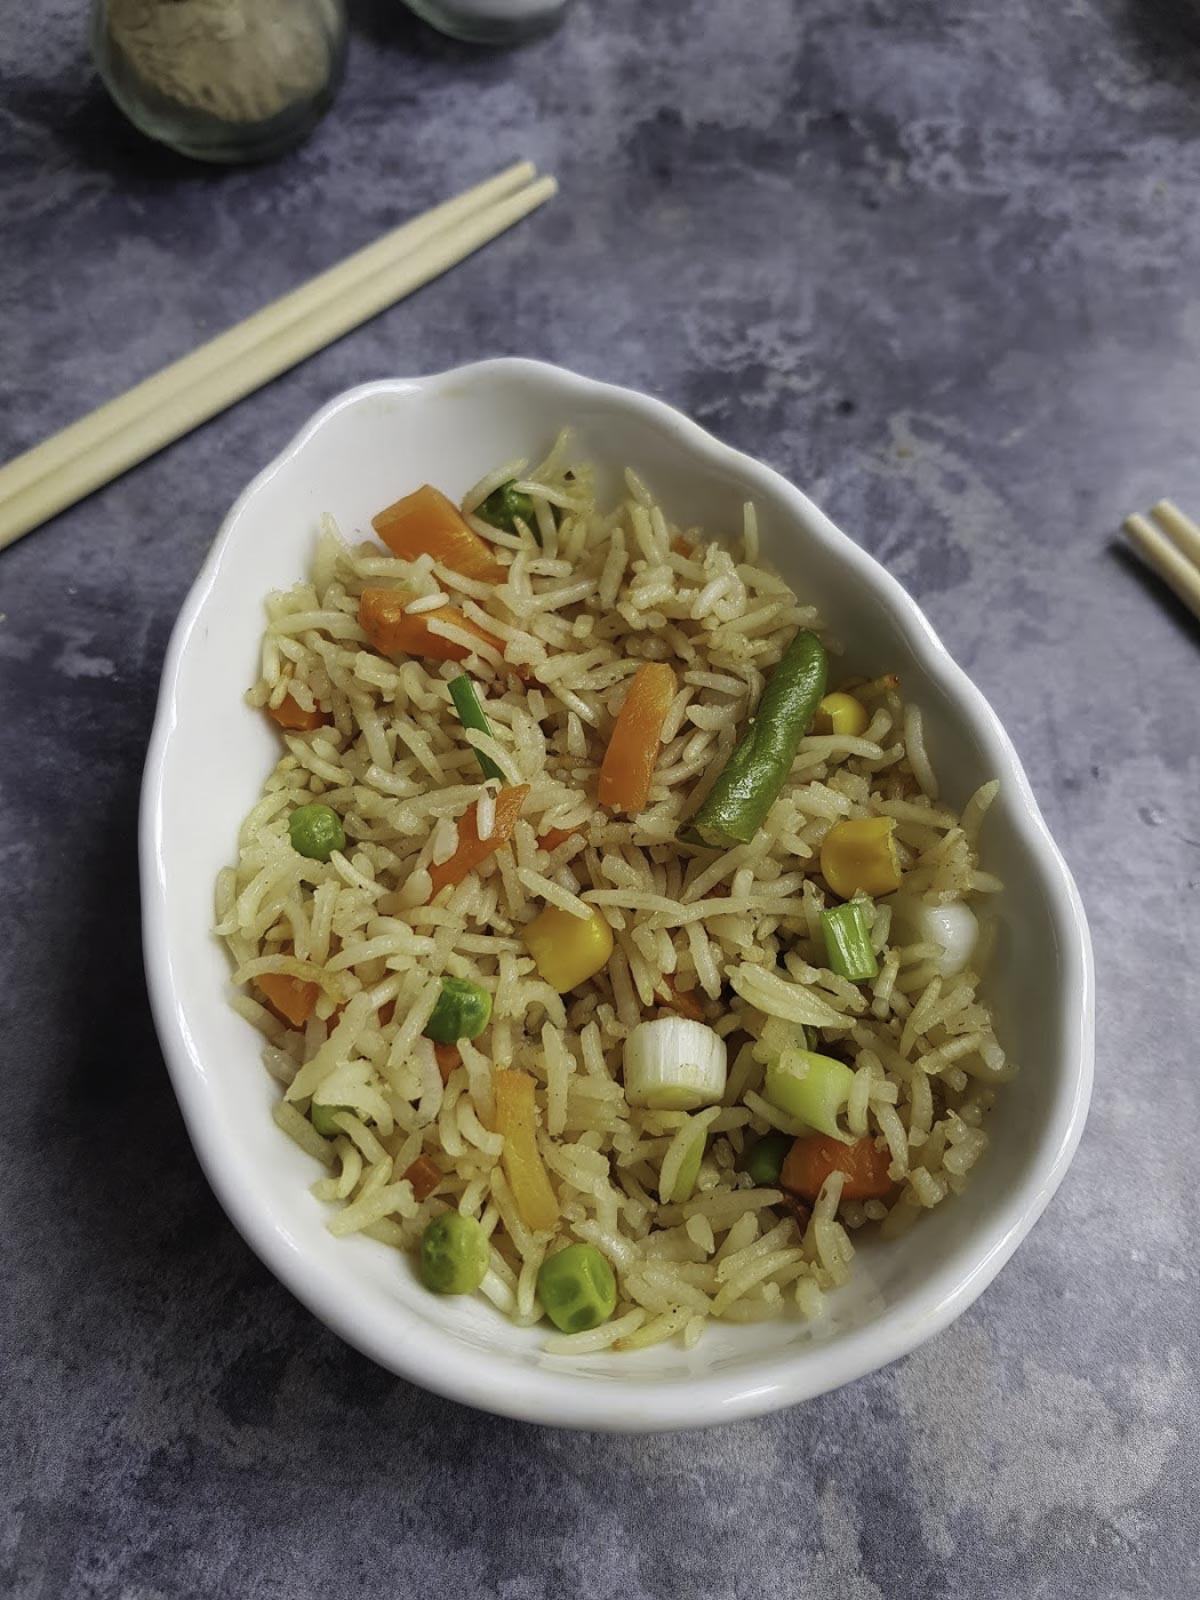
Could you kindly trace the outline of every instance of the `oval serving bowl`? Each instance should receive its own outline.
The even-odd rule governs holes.
[[[1041,818],[1016,754],[997,719],[898,584],[777,473],[720,443],[662,402],[534,362],[498,359],[423,379],[376,381],[333,399],[243,494],[227,518],[183,609],[169,645],[143,785],[140,844],[146,966],[153,1013],[170,1074],[198,1157],[225,1211],[261,1259],[320,1319],[381,1365],[430,1390],[490,1411],[550,1424],[622,1431],[695,1427],[757,1415],[832,1389],[901,1356],[941,1330],[979,1295],[1025,1236],[1059,1184],[1079,1139],[1090,1095],[1093,1054],[1093,970],[1088,930],[1075,885]],[[346,536],[369,532],[372,513],[425,480],[456,497],[494,465],[518,455],[537,457],[564,424],[575,430],[578,453],[610,472],[614,494],[624,465],[634,465],[678,522],[700,524],[712,535],[739,528],[743,500],[756,502],[764,552],[823,615],[856,671],[898,671],[924,715],[927,742],[947,800],[957,807],[988,777],[1003,781],[983,834],[984,864],[1006,882],[991,911],[998,930],[986,987],[1002,1040],[1023,1070],[1001,1093],[986,1125],[992,1142],[966,1188],[894,1243],[860,1242],[851,1280],[813,1325],[792,1317],[747,1327],[710,1324],[694,1350],[664,1345],[637,1354],[546,1357],[543,1329],[516,1329],[480,1297],[442,1299],[424,1292],[403,1256],[362,1236],[336,1241],[326,1230],[327,1208],[308,1193],[317,1168],[271,1121],[276,1088],[260,1062],[260,1036],[228,1006],[230,966],[212,932],[214,877],[234,856],[237,827],[279,754],[271,724],[241,698],[255,675],[265,596],[307,573],[320,513],[331,511]]]

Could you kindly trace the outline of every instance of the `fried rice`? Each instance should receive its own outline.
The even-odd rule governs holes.
[[[761,556],[753,506],[737,530],[680,528],[631,470],[618,504],[598,504],[593,470],[562,437],[542,464],[503,463],[462,499],[463,516],[506,568],[502,584],[468,578],[427,556],[401,561],[374,541],[346,542],[326,516],[306,580],[267,598],[260,675],[247,701],[270,712],[288,698],[322,726],[280,731],[283,752],[240,829],[236,863],[219,874],[216,930],[233,957],[234,1006],[265,1037],[264,1064],[281,1089],[275,1119],[325,1170],[312,1187],[336,1236],[360,1233],[409,1255],[432,1217],[451,1208],[482,1223],[491,1251],[482,1293],[521,1326],[539,1322],[538,1269],[565,1242],[591,1243],[614,1267],[619,1303],[601,1327],[548,1339],[549,1351],[632,1350],[676,1338],[695,1343],[709,1317],[738,1322],[820,1314],[825,1294],[845,1282],[863,1229],[892,1237],[962,1189],[988,1141],[982,1126],[997,1086],[1014,1073],[979,991],[986,935],[965,968],[945,976],[937,945],[893,943],[887,903],[866,902],[877,975],[856,984],[829,969],[819,916],[833,898],[819,868],[824,836],[846,818],[891,817],[907,894],[935,905],[984,901],[1001,886],[978,862],[978,832],[997,785],[984,785],[958,813],[941,799],[915,707],[893,675],[866,680],[838,666],[843,646]],[[751,841],[713,851],[680,838],[753,714],[766,679],[799,629],[815,629],[831,654],[831,680],[866,708],[863,733],[803,737],[784,788]],[[843,1131],[885,1153],[891,1190],[884,1198],[845,1199],[843,1173],[831,1171],[814,1202],[754,1182],[743,1161],[758,1136],[797,1129],[763,1094],[771,1022],[795,1027],[853,1071]],[[680,1202],[660,1199],[691,1115],[630,1105],[623,1089],[623,1047],[637,1024],[683,1007],[727,1042],[730,1068],[691,1193]],[[645,810],[613,815],[596,801],[599,766],[632,677],[645,662],[671,662],[677,681]],[[534,1080],[538,1148],[558,1200],[557,1225],[537,1232],[523,1221],[496,1131],[495,1073],[516,1069]],[[583,905],[611,927],[614,949],[604,969],[563,995],[542,978],[522,932],[547,904],[578,913]],[[378,653],[358,620],[365,587],[406,589],[421,616],[452,604],[475,630],[432,621],[429,627],[471,652],[464,664]],[[473,980],[493,997],[487,1031],[447,1053],[424,1035],[445,975]],[[453,859],[466,821],[486,841],[504,785],[529,786],[510,842],[433,898],[431,870]],[[348,843],[326,862],[297,854],[288,837],[291,812],[317,800],[339,813]],[[463,733],[446,688],[466,667],[483,698],[491,733]],[[304,1024],[293,1027],[258,987],[270,975],[289,976],[315,996]],[[513,480],[533,514],[511,534],[478,515],[488,495]],[[314,1103],[339,1108],[333,1138],[313,1128]],[[480,752],[502,777],[483,779]]]

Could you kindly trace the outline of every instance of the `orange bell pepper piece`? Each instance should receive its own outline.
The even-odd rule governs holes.
[[[278,706],[267,706],[268,715],[282,728],[291,731],[312,731],[333,722],[332,714],[324,711],[317,705],[312,711],[304,710],[289,692],[284,697]]]
[[[513,1070],[502,1070],[495,1073],[496,1128],[504,1140],[501,1158],[521,1220],[533,1231],[548,1231],[556,1226],[559,1216],[559,1205],[537,1145],[534,1082],[528,1074]]]
[[[810,1201],[815,1201],[827,1177],[837,1170],[847,1175],[841,1193],[843,1199],[862,1200],[887,1197],[896,1186],[888,1174],[891,1158],[888,1149],[878,1150],[871,1136],[848,1145],[825,1135],[802,1136],[794,1142],[785,1159],[780,1178],[781,1187]]]
[[[429,868],[432,885],[431,899],[435,899],[446,885],[456,886],[473,870],[504,846],[510,839],[529,791],[529,784],[505,787],[496,796],[493,829],[488,839],[480,840],[477,829],[477,809],[473,804],[458,821],[458,847],[447,861]]]
[[[506,578],[506,568],[497,561],[490,545],[473,532],[456,506],[436,488],[427,484],[386,508],[372,519],[372,525],[388,548],[399,558],[411,561],[424,554],[432,555],[437,562],[469,578],[501,584]]]
[[[490,646],[503,657],[504,642],[475,623],[454,607],[441,607],[433,611],[412,615],[405,609],[414,597],[410,592],[394,589],[366,588],[360,597],[359,620],[373,648],[385,655],[407,654],[438,660],[463,661],[472,653],[468,647],[431,631],[429,625],[432,620],[450,624]]]
[[[633,813],[644,810],[660,748],[662,730],[676,692],[676,679],[671,667],[663,663],[646,663],[638,669],[616,720],[599,774],[598,794],[601,804],[612,809]]]
[[[319,986],[289,974],[275,973],[263,973],[255,981],[273,1011],[296,1029],[303,1027],[313,1012],[319,993]]]

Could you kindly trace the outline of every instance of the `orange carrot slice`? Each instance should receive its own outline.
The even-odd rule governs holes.
[[[811,1135],[796,1139],[785,1159],[780,1178],[781,1187],[812,1201],[816,1199],[826,1178],[833,1172],[840,1171],[847,1175],[841,1198],[859,1200],[887,1197],[895,1186],[888,1173],[891,1157],[887,1149],[879,1150],[870,1136],[850,1145],[823,1135]]]
[[[271,1008],[287,1022],[296,1028],[303,1027],[313,1012],[319,993],[319,986],[291,975],[279,973],[263,973],[255,981]]]
[[[485,841],[479,838],[477,828],[477,809],[473,804],[458,822],[458,847],[448,860],[429,869],[432,882],[431,901],[446,885],[456,886],[473,870],[504,846],[511,837],[529,790],[529,785],[516,785],[501,790],[496,797],[494,822],[490,836]]]
[[[409,615],[405,609],[415,596],[404,590],[366,588],[360,597],[359,620],[372,646],[382,654],[393,655],[402,653],[438,660],[463,661],[472,653],[468,647],[432,631],[428,625],[434,620],[449,624],[475,637],[503,656],[504,642],[479,626],[454,607],[441,607],[431,612]]]
[[[291,731],[311,731],[323,726],[331,724],[333,720],[332,714],[324,711],[317,705],[312,711],[304,710],[289,692],[277,706],[267,708],[268,714],[281,728]]]
[[[534,1231],[552,1230],[558,1221],[559,1205],[537,1145],[534,1082],[528,1074],[512,1070],[502,1070],[495,1073],[496,1129],[505,1139],[501,1158],[517,1209],[524,1224]]]
[[[418,1203],[422,1202],[438,1187],[444,1175],[428,1157],[420,1156],[403,1172],[402,1179],[412,1183],[414,1196]]]
[[[386,508],[372,519],[373,526],[383,541],[399,558],[411,561],[424,554],[432,555],[437,562],[467,577],[486,582],[502,583],[506,576],[506,568],[497,561],[489,544],[472,531],[456,506],[436,488],[427,484]]]
[[[636,673],[613,729],[599,775],[599,800],[611,809],[635,813],[644,809],[660,747],[662,730],[676,692],[675,673],[666,663],[645,663]]]

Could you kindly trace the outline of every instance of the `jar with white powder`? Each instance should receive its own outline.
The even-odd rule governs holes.
[[[571,0],[406,0],[411,9],[429,23],[451,36],[474,43],[495,44],[513,43],[549,30],[561,22]]]
[[[347,40],[346,0],[94,0],[92,46],[98,69],[116,103],[141,131],[191,157],[228,163],[270,158],[304,138],[331,103],[342,76]]]

